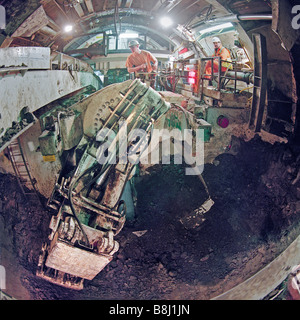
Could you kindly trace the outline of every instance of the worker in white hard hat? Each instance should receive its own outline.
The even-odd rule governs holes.
[[[220,46],[221,45],[221,41],[220,38],[216,37],[213,37],[212,39],[213,45],[214,43],[215,48]]]
[[[221,72],[224,73],[229,69],[232,68],[232,64],[224,61],[231,61],[231,56],[230,52],[227,48],[223,47],[220,38],[216,37],[213,37],[212,41],[214,45],[214,52],[213,57],[221,57],[222,62],[221,63]],[[204,78],[211,79],[212,77],[212,70],[211,61],[208,61],[205,68],[204,74],[205,74]],[[218,73],[219,64],[217,59],[214,59],[213,64],[213,73]]]
[[[139,42],[136,40],[131,40],[128,45],[132,53],[129,55],[126,61],[126,66],[129,73],[146,72],[150,73],[151,72],[156,70],[158,65],[158,61],[157,60],[150,52],[145,50],[141,50],[139,47]]]
[[[154,88],[155,82],[155,75],[151,73],[157,71],[158,62],[156,58],[148,51],[139,49],[139,42],[136,40],[131,40],[128,45],[132,53],[128,57],[126,61],[126,66],[129,73],[133,73],[134,71],[136,77],[140,78],[144,83],[147,78],[150,82],[150,86]]]

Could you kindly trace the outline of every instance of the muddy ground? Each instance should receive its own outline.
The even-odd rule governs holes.
[[[207,196],[199,177],[185,175],[185,165],[158,165],[142,170],[136,184],[137,202],[135,219],[126,223],[124,228],[116,238],[120,244],[120,248],[109,265],[91,281],[86,281],[83,291],[69,290],[47,282],[35,276],[38,255],[42,244],[47,238],[50,212],[36,205],[31,206],[25,202],[13,177],[0,175],[0,209],[1,259],[0,264],[5,266],[7,273],[7,293],[18,299],[102,299],[128,300],[133,299],[172,299],[195,300],[210,299],[226,291],[248,278],[271,261],[281,252],[300,234],[300,176],[299,171],[300,161],[299,150],[284,144],[268,144],[257,137],[248,142],[236,138],[230,151],[217,157],[213,164],[206,164],[203,175],[215,204],[206,216],[206,221],[196,230],[185,230],[179,219],[200,206]],[[148,231],[140,237],[132,232],[144,230]]]

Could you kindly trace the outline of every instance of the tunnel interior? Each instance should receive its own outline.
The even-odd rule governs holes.
[[[218,296],[244,282],[278,257],[299,236],[300,192],[300,127],[299,118],[300,99],[299,30],[291,27],[296,15],[291,9],[297,6],[297,1],[116,1],[28,1],[25,11],[20,0],[10,2],[3,0],[0,4],[6,8],[6,27],[0,34],[1,48],[36,47],[50,47],[51,53],[60,52],[88,64],[101,75],[98,90],[110,84],[127,80],[127,73],[120,61],[130,54],[118,35],[123,32],[136,32],[140,34],[139,40],[145,48],[158,55],[161,67],[166,65],[166,55],[183,48],[193,52],[193,58],[200,59],[210,51],[202,45],[217,34],[225,43],[238,39],[251,62],[255,61],[252,42],[256,33],[265,37],[267,61],[266,98],[260,130],[256,132],[243,123],[238,122],[224,131],[219,125],[212,129],[211,144],[215,148],[204,167],[202,175],[214,204],[205,216],[205,221],[199,226],[190,230],[183,227],[180,219],[201,206],[208,196],[200,177],[185,175],[185,165],[176,163],[171,156],[171,164],[138,165],[137,172],[131,180],[134,214],[128,218],[121,232],[114,237],[120,246],[111,262],[91,281],[86,281],[83,289],[78,291],[60,287],[35,276],[41,247],[49,236],[49,224],[53,214],[47,203],[59,166],[41,161],[37,140],[45,125],[46,116],[81,103],[98,92],[93,85],[86,85],[83,90],[77,87],[55,101],[44,103],[39,108],[29,107],[34,117],[40,121],[18,137],[26,151],[34,144],[36,155],[31,159],[36,187],[40,187],[39,202],[26,201],[10,164],[7,150],[3,148],[0,157],[0,231],[1,239],[0,264],[6,267],[6,289],[2,290],[5,298],[37,300],[91,299],[104,300],[208,300]],[[1,112],[1,148],[13,137],[8,130],[16,128],[4,103]],[[201,32],[209,21],[221,24],[231,18],[234,29],[218,31],[203,38]],[[182,28],[164,29],[164,34],[154,20],[161,12],[168,13]],[[74,35],[63,33],[64,17],[76,21]],[[286,280],[279,285],[283,289],[277,299],[290,299]],[[218,115],[222,107],[232,110],[232,107],[211,105]],[[199,37],[196,42],[188,38],[190,32]],[[202,111],[202,101],[194,110]],[[4,82],[9,75],[2,73]],[[62,153],[62,163],[66,159]]]

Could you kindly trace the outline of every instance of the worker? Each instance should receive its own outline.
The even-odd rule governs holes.
[[[126,61],[126,66],[129,73],[133,73],[133,71],[137,77],[139,73],[150,73],[157,70],[158,62],[156,58],[148,51],[139,49],[139,42],[136,40],[131,40],[129,43],[129,47],[132,53],[129,55]],[[155,81],[152,80],[156,78],[154,76],[150,76],[151,80],[150,81],[150,85],[153,86]]]
[[[218,37],[213,37],[212,41],[214,45],[214,52],[213,57],[221,57],[221,60],[225,60],[221,63],[221,73],[223,73],[224,74],[227,70],[232,68],[232,64],[228,62],[224,62],[227,61],[231,61],[231,56],[230,52],[227,48],[223,47],[221,41]],[[212,75],[213,77],[212,70],[211,61],[208,61],[205,68],[204,74],[205,74],[204,78],[212,80]],[[218,73],[219,66],[218,59],[214,59],[213,62],[213,73],[219,74]]]

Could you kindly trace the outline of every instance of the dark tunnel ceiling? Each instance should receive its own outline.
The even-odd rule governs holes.
[[[0,0],[0,4],[6,8],[6,28],[0,35],[0,45],[8,37],[13,40],[9,46],[49,46],[56,45],[61,52],[72,41],[71,49],[75,49],[87,39],[98,33],[110,30],[122,32],[127,28],[147,35],[163,47],[168,47],[168,43],[172,37],[177,37],[174,33],[174,28],[164,29],[157,22],[158,18],[164,15],[168,16],[179,24],[190,27],[197,22],[197,26],[207,20],[233,14],[253,14],[264,13],[268,14],[272,12],[271,0],[231,0],[227,1],[221,0],[118,0],[44,0],[40,1],[28,0]],[[16,31],[29,16],[38,9],[42,5],[47,18],[50,18],[47,26],[48,30],[34,26],[27,34],[19,35]],[[75,23],[75,29],[72,35],[67,35],[63,29],[68,21]],[[53,32],[49,34],[49,26]]]

